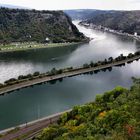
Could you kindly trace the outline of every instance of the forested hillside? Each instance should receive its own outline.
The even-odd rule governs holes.
[[[77,20],[81,20],[83,24],[84,23],[88,23],[93,24],[99,26],[101,25],[102,26],[112,29],[128,33],[133,34],[136,32],[140,35],[140,12],[139,10],[135,11],[121,11],[109,10],[105,10],[87,9],[83,9],[79,10],[67,10],[63,12],[67,13],[72,19]]]
[[[78,106],[74,107],[72,111],[69,113],[65,113],[58,122],[58,124],[45,128],[39,136],[34,139],[37,140],[139,140],[140,138],[140,79],[137,79],[133,78],[134,83],[132,87],[128,89],[121,87],[117,87],[111,91],[106,92],[102,95],[97,95],[95,102],[89,103],[82,106]]]
[[[128,33],[133,34],[135,33],[133,32],[137,32],[140,36],[140,11],[109,11],[105,13],[91,14],[90,13],[90,18],[87,19],[83,22],[87,23],[91,23],[98,26],[99,25],[112,29]]]
[[[65,42],[80,41],[84,39],[85,39],[84,35],[78,31],[78,29],[72,23],[71,19],[65,14],[61,11],[46,11],[28,10],[16,9],[0,8],[0,43],[5,43],[21,41],[20,42],[28,41],[32,41],[43,42],[47,39],[49,38],[51,42]]]

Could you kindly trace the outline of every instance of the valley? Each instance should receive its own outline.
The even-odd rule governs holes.
[[[140,105],[139,101],[140,83],[140,20],[140,11],[138,7],[139,2],[134,0],[116,1],[88,1],[84,2],[83,0],[75,1],[60,1],[52,0],[51,2],[43,0],[29,1],[24,0],[25,3],[17,2],[13,5],[6,0],[8,2],[0,5],[0,96],[0,140],[68,140],[113,140],[138,140],[140,132],[140,122],[139,111]]]
[[[50,84],[37,85],[16,91],[15,91],[10,94],[6,94],[0,98],[0,109],[4,110],[0,114],[1,117],[0,122],[1,126],[1,130],[9,127],[16,126],[20,124],[41,118],[55,113],[64,111],[72,108],[73,106],[83,104],[94,100],[96,94],[102,93],[115,87],[119,85],[126,87],[130,86],[132,82],[131,77],[140,77],[139,65],[137,61],[130,64],[126,64],[125,67],[115,67],[110,73],[109,71],[91,75],[81,75],[67,78],[63,79],[63,81]],[[127,55],[130,53],[134,53],[139,50],[139,44],[136,40],[130,39],[126,37],[118,36],[111,34],[99,31],[88,29],[79,25],[78,25],[77,21],[73,23],[78,27],[78,29],[82,32],[88,36],[94,38],[90,43],[78,45],[63,47],[45,49],[36,51],[32,51],[24,52],[24,51],[9,53],[5,53],[1,54],[0,58],[2,61],[0,62],[1,74],[0,72],[1,77],[0,81],[3,82],[11,78],[16,78],[20,75],[24,74],[32,73],[36,71],[45,72],[52,69],[55,66],[57,69],[66,67],[75,66],[79,66],[91,61],[96,62],[99,60],[103,60],[111,56],[115,58],[121,54]],[[8,116],[12,116],[9,118]]]

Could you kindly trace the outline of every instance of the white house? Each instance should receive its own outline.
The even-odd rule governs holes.
[[[50,40],[47,36],[46,39],[47,42],[50,41]]]
[[[135,31],[134,36],[137,36],[137,32],[136,33]]]

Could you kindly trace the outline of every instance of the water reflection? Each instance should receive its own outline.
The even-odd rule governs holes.
[[[32,73],[36,71],[45,72],[53,68],[54,67],[59,68],[63,67],[61,68],[72,66],[79,66],[91,61],[92,60],[95,62],[99,60],[103,60],[111,56],[116,57],[121,54],[127,55],[128,53],[137,51],[139,49],[140,43],[129,38],[115,35],[107,33],[84,28],[84,27],[79,26],[77,22],[73,23],[78,27],[80,31],[85,33],[88,36],[94,38],[89,44],[70,46],[57,48],[53,48],[36,50],[32,51],[33,50],[18,52],[0,53],[0,67],[1,71],[0,76],[0,82],[2,82],[10,78],[16,77],[19,75],[25,75],[29,73]]]
[[[128,87],[132,84],[131,77],[134,76],[139,77],[140,75],[140,62],[135,61],[131,64],[126,64],[126,66],[124,67],[114,67],[111,72],[107,71],[105,72],[101,71],[97,74],[91,74],[81,75],[69,78],[64,78],[62,82],[56,81],[55,80],[55,84],[48,84],[50,83],[40,85],[36,85],[31,88],[32,87],[27,88],[17,91],[15,91],[11,94],[7,94],[4,96],[0,97],[0,110],[2,110],[0,113],[0,129],[6,128],[14,125],[14,126],[24,122],[33,120],[38,118],[38,105],[39,107],[39,116],[42,117],[61,111],[63,111],[70,108],[75,105],[93,101],[97,93],[98,94],[102,93],[105,91],[110,90],[116,86],[119,85],[126,87]]]
[[[66,78],[60,80],[61,82],[57,81],[53,84],[46,83],[46,84],[37,85],[17,91],[12,92],[12,94],[8,94],[0,97],[0,129],[2,129],[13,126],[43,117],[61,111],[72,108],[74,105],[83,104],[87,102],[93,101],[96,95],[104,92],[105,91],[110,90],[116,86],[119,85],[126,87],[128,87],[132,84],[131,77],[140,77],[140,62],[134,61],[133,63],[127,64],[123,67],[113,67],[112,71],[107,71],[105,72],[101,71],[96,74],[93,73]],[[88,62],[92,61],[104,60],[104,58],[108,58],[111,56],[116,57],[122,53],[126,55],[131,52],[135,52],[140,46],[136,41],[131,40],[127,38],[121,38],[112,34],[103,33],[86,29],[82,27],[77,27],[81,30],[92,36],[92,32],[95,38],[90,44],[86,44],[78,46],[72,47],[58,48],[46,49],[35,51],[20,52],[19,54],[15,52],[13,53],[0,54],[0,82],[4,81],[11,77],[15,77],[20,74],[26,74],[31,73],[35,71],[46,71],[54,67],[58,68],[61,67],[74,66],[81,65]]]

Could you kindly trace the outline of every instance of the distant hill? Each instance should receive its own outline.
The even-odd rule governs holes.
[[[91,23],[98,26],[98,25],[102,25],[102,26],[110,28],[116,30],[120,30],[127,33],[134,34],[134,32],[137,32],[140,36],[140,10],[134,11],[117,11],[111,10],[103,11],[105,10],[88,9],[82,9],[80,10],[65,10],[64,12],[70,16],[73,20],[82,20],[83,23]]]
[[[92,10],[88,9],[90,10],[78,9],[80,10],[65,10],[64,12],[68,15],[74,20],[79,20],[77,19],[81,20],[86,19],[88,15],[96,11],[97,10]]]
[[[90,23],[91,23],[95,25],[102,25],[102,26],[110,28],[116,30],[121,30],[122,32],[131,33],[129,34],[134,34],[134,32],[137,32],[140,36],[140,11],[109,11],[105,13],[101,13],[95,14],[94,13],[90,14],[90,18],[85,19],[85,21],[83,22]]]
[[[16,9],[0,8],[0,43],[6,42],[21,41],[21,42],[26,41],[34,41],[43,42],[48,38],[53,42],[65,42],[80,41],[84,39],[85,39],[84,35],[78,31],[78,30],[75,25],[73,25],[71,20],[64,12],[60,11],[40,11],[34,10]]]
[[[20,6],[7,4],[0,4],[0,7],[3,7],[13,9],[31,9],[29,8]]]
[[[92,18],[91,17],[92,14],[92,16],[103,13],[107,13],[108,11],[101,10],[91,9],[78,9],[76,10],[64,10],[64,12],[68,15],[74,20],[84,20]]]

